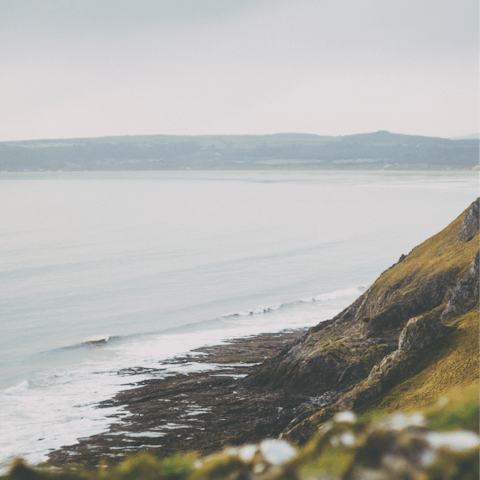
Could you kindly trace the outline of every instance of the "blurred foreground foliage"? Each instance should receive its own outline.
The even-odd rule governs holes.
[[[8,474],[0,477],[3,480],[210,480],[224,479],[233,480],[327,479],[332,480],[448,480],[471,480],[479,478],[479,406],[478,383],[474,382],[468,387],[454,389],[434,404],[420,411],[398,412],[388,415],[384,413],[363,415],[359,419],[352,412],[342,412],[321,427],[309,443],[299,450],[282,440],[267,440],[258,445],[248,445],[241,447],[228,447],[218,453],[201,458],[195,453],[178,453],[168,458],[158,458],[148,454],[140,454],[125,458],[124,462],[114,467],[101,466],[91,472],[66,465],[63,469],[29,467],[21,460],[15,461]]]

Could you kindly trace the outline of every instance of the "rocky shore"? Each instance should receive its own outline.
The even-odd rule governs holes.
[[[335,454],[336,463],[344,465],[343,479],[478,478],[478,469],[471,460],[479,451],[471,433],[461,436],[468,439],[468,462],[459,454],[445,467],[442,462],[454,437],[427,431],[427,423],[401,426],[407,436],[398,435],[398,428],[373,425],[371,430],[362,419],[355,430],[328,434],[332,419],[346,411],[367,415],[427,409],[447,396],[451,389],[478,391],[479,239],[480,198],[445,229],[416,247],[380,276],[375,283],[352,304],[333,318],[307,330],[288,331],[235,340],[228,344],[203,348],[159,366],[153,379],[140,382],[99,407],[121,406],[123,410],[105,433],[88,438],[50,454],[49,465],[74,465],[93,468],[102,463],[116,464],[132,453],[147,452],[159,457],[188,452],[203,456],[222,451],[218,458],[214,456],[211,470],[206,465],[201,478],[256,478],[255,466],[248,460],[250,471],[240,462],[243,450],[224,448],[249,444],[250,451],[261,452],[264,439],[280,437],[298,446],[305,445],[297,471],[279,471],[272,478],[297,478],[302,468],[320,468],[319,457],[327,444],[332,448],[342,444],[342,438],[351,439],[342,446],[352,451],[342,458]],[[457,413],[441,413],[436,421],[440,429],[463,427],[478,432],[478,403],[475,399],[473,413],[466,422],[458,421]],[[416,461],[418,452],[426,452],[429,461]],[[129,370],[118,373],[134,376],[145,371]],[[178,366],[178,374],[172,375],[169,368],[172,363]],[[460,409],[464,409],[465,398],[461,392]]]
[[[170,455],[177,451],[194,451],[204,455],[220,449],[227,445],[237,445],[270,437],[277,437],[295,416],[295,408],[310,399],[304,395],[269,393],[265,392],[256,394],[242,387],[242,379],[252,371],[256,365],[280,353],[305,333],[304,329],[265,334],[232,340],[227,344],[205,347],[195,350],[184,356],[175,358],[159,364],[158,370],[150,373],[159,377],[139,382],[131,389],[121,392],[110,401],[100,404],[98,408],[120,406],[124,412],[116,417],[108,432],[81,439],[78,443],[50,453],[47,465],[62,466],[68,463],[88,468],[96,467],[99,463],[116,464],[126,456],[140,451],[162,456]],[[176,365],[186,373],[168,374],[166,366]],[[145,372],[134,369],[118,373],[131,376],[134,384],[136,375]]]

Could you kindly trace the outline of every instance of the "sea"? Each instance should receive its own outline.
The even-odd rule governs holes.
[[[128,417],[120,408],[97,408],[98,403],[113,397],[116,393],[133,387],[136,382],[180,371],[184,372],[217,367],[193,362],[181,365],[168,364],[169,359],[205,345],[221,344],[235,338],[312,326],[336,315],[370,286],[381,273],[418,244],[447,226],[478,196],[478,172],[332,172],[285,171],[205,172],[46,172],[0,173],[0,281],[0,463],[4,472],[14,457],[22,457],[32,466],[47,459],[48,452],[75,443],[79,439],[108,430],[116,415]],[[155,372],[161,361],[167,369]]]

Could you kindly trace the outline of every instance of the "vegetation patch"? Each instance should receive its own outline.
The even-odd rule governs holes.
[[[392,415],[374,414],[358,419],[353,412],[339,412],[332,420],[325,424],[303,448],[298,450],[282,440],[266,440],[258,444],[249,444],[238,447],[227,447],[207,457],[200,457],[193,453],[176,454],[169,458],[160,459],[148,454],[132,456],[116,467],[101,466],[94,470],[71,469],[51,470],[32,469],[17,461],[8,474],[0,478],[4,480],[218,480],[222,479],[241,480],[304,480],[316,478],[335,480],[367,480],[371,479],[416,480],[477,480],[479,475],[478,460],[478,388],[456,388],[431,407],[413,412],[397,412]]]
[[[419,357],[418,362],[412,370],[403,372],[406,379],[392,389],[381,398],[358,409],[359,413],[375,412],[384,411],[389,413],[399,409],[409,410],[426,406],[447,393],[454,387],[462,387],[470,385],[478,386],[479,376],[478,362],[479,350],[479,310],[478,308],[458,318],[449,325],[456,329],[447,336],[436,341],[429,350]]]

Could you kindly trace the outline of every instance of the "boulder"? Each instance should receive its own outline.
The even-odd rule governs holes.
[[[430,346],[434,341],[442,336],[447,332],[447,328],[442,323],[439,317],[435,315],[424,315],[411,318],[403,329],[400,335],[398,345],[398,350],[422,350]]]

